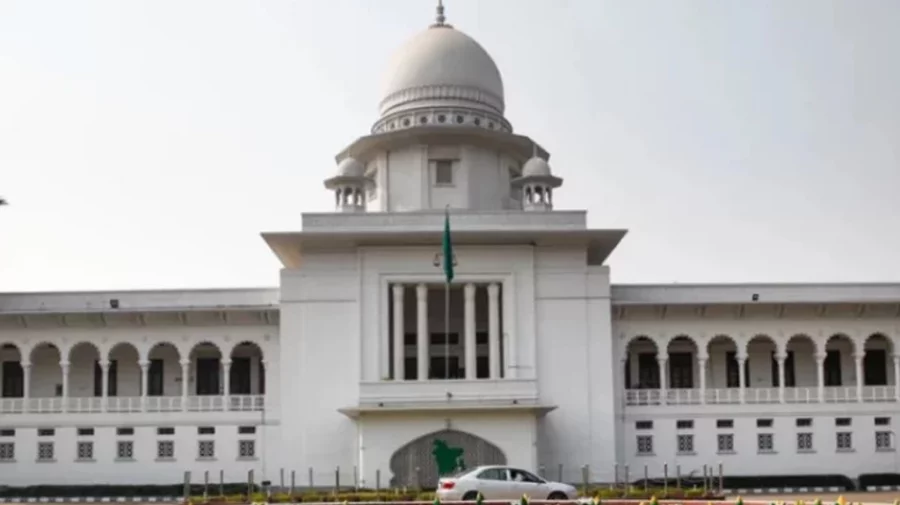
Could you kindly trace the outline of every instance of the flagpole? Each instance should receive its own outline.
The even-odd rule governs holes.
[[[445,282],[445,333],[445,380],[449,379],[449,331],[450,323],[449,325],[450,303],[450,282]]]

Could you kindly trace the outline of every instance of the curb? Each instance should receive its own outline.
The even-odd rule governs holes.
[[[763,488],[741,489],[723,489],[723,493],[727,495],[732,494],[742,495],[751,494],[783,494],[794,493],[829,492],[833,493],[838,492],[848,492],[845,488],[839,487],[798,487],[796,488],[790,487],[784,488]]]
[[[164,497],[35,497],[19,498],[15,497],[7,498],[0,498],[0,503],[162,503],[169,504],[182,502],[181,498],[166,496]]]

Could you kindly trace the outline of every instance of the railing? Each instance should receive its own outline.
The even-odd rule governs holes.
[[[765,387],[763,388],[744,388],[742,401],[742,390],[738,388],[713,388],[704,390],[696,389],[670,389],[663,392],[657,389],[631,389],[625,391],[625,406],[681,405],[716,404],[781,404],[781,390],[776,387]],[[783,388],[784,403],[797,404],[822,403],[858,403],[860,399],[856,386],[847,386],[825,387],[823,400],[820,401],[818,387],[803,387]],[[898,402],[897,390],[896,386],[863,386],[861,400],[865,403],[879,403]]]
[[[148,412],[152,413],[190,411],[188,412],[261,411],[265,405],[265,395],[231,395],[227,397],[216,395],[214,396],[188,396],[186,406],[181,396],[115,397],[107,397],[104,405],[104,399],[100,397],[70,397],[64,399],[60,397],[44,398],[0,398],[0,414],[19,414],[84,413],[135,413]]]
[[[442,403],[464,403],[487,404],[500,402],[505,403],[530,404],[537,403],[538,393],[536,381],[532,379],[478,379],[472,380],[387,381],[367,382],[360,383],[360,405],[380,404],[415,405]]]

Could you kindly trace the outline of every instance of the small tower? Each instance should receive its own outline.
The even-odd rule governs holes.
[[[553,176],[549,164],[535,153],[533,157],[527,161],[523,167],[521,177],[512,180],[513,187],[522,191],[522,197],[523,211],[549,211],[553,209],[552,191],[562,185],[563,179]]]
[[[337,173],[334,177],[327,179],[324,183],[327,189],[335,192],[336,212],[364,212],[366,203],[366,190],[375,183],[365,176],[365,167],[353,157],[347,157],[338,164]]]

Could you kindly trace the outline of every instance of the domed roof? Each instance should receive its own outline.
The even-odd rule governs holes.
[[[365,167],[358,161],[355,158],[347,157],[340,162],[337,169],[337,177],[362,177],[365,173]]]
[[[542,158],[536,156],[529,159],[523,166],[521,174],[524,177],[548,176],[552,175],[551,169],[547,161]]]
[[[498,67],[484,48],[468,35],[444,23],[439,19],[438,23],[409,40],[395,52],[390,61],[383,80],[380,107],[382,116],[390,113],[417,108],[447,105],[480,109],[502,115],[504,110],[504,92],[502,79]]]

